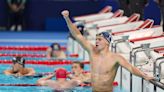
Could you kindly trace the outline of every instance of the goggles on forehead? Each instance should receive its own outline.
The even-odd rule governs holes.
[[[55,51],[61,50],[60,45],[57,43],[53,43],[51,46],[52,50],[57,50]]]
[[[54,45],[53,48],[53,50],[60,50],[60,47],[58,45]]]
[[[24,66],[25,62],[25,59],[21,57],[14,57],[12,60],[12,61],[15,65],[16,63],[20,64]]]

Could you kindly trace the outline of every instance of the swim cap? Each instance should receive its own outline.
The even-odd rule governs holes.
[[[56,79],[61,78],[65,78],[66,80],[67,75],[67,71],[65,69],[61,68],[60,68],[55,71],[56,75]]]
[[[61,48],[59,44],[57,43],[53,43],[51,46],[52,50],[61,50]]]
[[[12,60],[12,61],[14,64],[17,63],[21,65],[23,65],[24,68],[25,63],[25,59],[19,56],[16,57],[15,56]]]
[[[107,32],[102,32],[98,34],[95,35],[98,36],[102,36],[110,43],[112,39],[112,36]]]

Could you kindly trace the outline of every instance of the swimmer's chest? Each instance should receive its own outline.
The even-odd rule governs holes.
[[[114,58],[106,56],[101,57],[99,56],[95,57],[93,59],[92,65],[92,69],[99,69],[103,71],[101,72],[105,71],[103,72],[109,72],[113,70],[116,64],[116,60],[114,60]]]

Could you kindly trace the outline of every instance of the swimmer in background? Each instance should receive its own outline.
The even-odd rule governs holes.
[[[35,70],[32,68],[26,68],[25,65],[25,59],[21,57],[17,56],[19,57],[14,57],[12,60],[13,65],[12,63],[12,69],[6,70],[4,70],[4,74],[8,75],[21,76],[31,76],[35,75]]]
[[[47,49],[47,53],[46,57],[49,59],[53,58],[60,59],[66,59],[66,55],[63,50],[62,50],[60,45],[58,43],[54,43]]]
[[[59,69],[56,69],[55,73],[51,75],[49,75],[43,78],[40,78],[37,82],[38,85],[51,87],[52,88],[56,91],[54,92],[58,91],[69,90],[79,85],[80,83],[81,85],[81,81],[77,80],[66,80],[67,76],[67,72],[66,69],[62,68],[57,68]],[[54,77],[56,77],[56,80],[51,80],[53,79],[50,79]]]
[[[91,81],[91,74],[89,73],[84,72],[84,64],[81,62],[75,61],[77,62],[73,62],[72,65],[72,74],[68,74],[67,76],[68,78],[82,81],[84,83],[90,83]]]

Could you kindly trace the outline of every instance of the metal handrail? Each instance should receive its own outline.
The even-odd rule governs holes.
[[[136,66],[136,55],[138,52],[147,51],[153,51],[153,49],[149,48],[145,49],[141,49],[134,52],[134,66]],[[149,55],[148,58],[151,58]]]
[[[160,57],[158,58],[154,61],[153,65],[154,69],[153,67],[153,73],[155,77],[158,77],[156,73],[156,68],[158,68],[158,66],[156,66],[157,62],[158,61],[164,59],[164,57]]]
[[[129,58],[131,64],[132,62],[132,58],[134,57],[133,52],[138,49],[143,48],[140,46],[133,48],[132,49],[130,52],[130,58],[129,56],[130,60]]]
[[[164,64],[164,61],[163,61],[159,63],[159,81],[160,81],[162,76],[161,73],[162,64]]]
[[[112,46],[112,51],[116,53],[117,51],[117,47],[116,49],[117,45],[117,44],[125,42],[127,42],[129,36],[123,36],[122,39],[118,39],[113,41]]]

